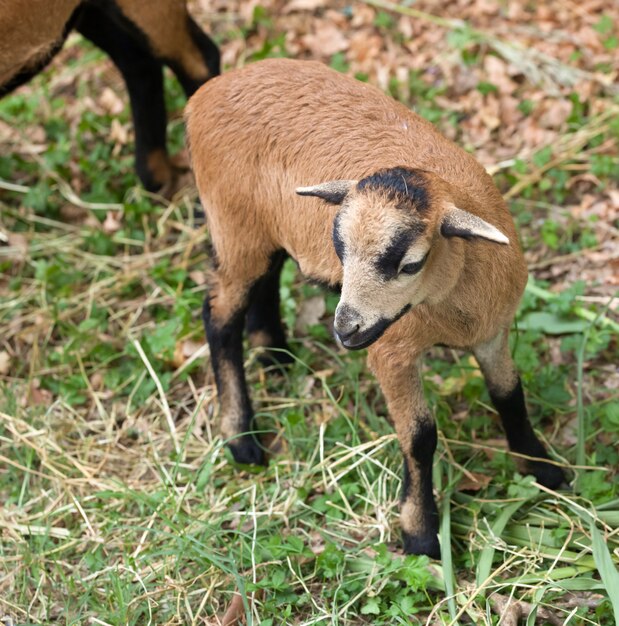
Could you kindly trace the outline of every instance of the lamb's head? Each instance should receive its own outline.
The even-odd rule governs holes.
[[[479,238],[508,245],[509,239],[495,227],[471,213],[457,207],[447,184],[434,173],[401,167],[379,171],[360,180],[339,180],[297,189],[297,194],[318,197],[332,204],[341,205],[333,223],[333,244],[343,267],[342,291],[335,317],[335,330],[342,344],[349,349],[365,348],[378,339],[389,326],[412,308],[429,299],[436,300],[440,293],[453,287],[449,278],[454,275],[452,252],[449,245],[449,238]]]

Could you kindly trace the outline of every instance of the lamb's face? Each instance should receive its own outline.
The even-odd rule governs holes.
[[[365,348],[380,337],[387,327],[424,299],[424,293],[421,287],[431,252],[431,228],[424,214],[426,207],[425,195],[420,193],[417,205],[399,202],[382,189],[354,192],[343,205],[334,222],[333,231],[334,246],[343,266],[343,276],[341,298],[335,314],[335,332],[344,346],[350,349]]]
[[[509,244],[507,237],[493,226],[475,215],[457,208],[443,189],[444,184],[434,173],[399,167],[382,170],[357,182],[353,180],[338,180],[297,189],[297,194],[318,197],[330,203],[341,205],[333,224],[333,244],[343,267],[342,291],[335,317],[335,332],[344,346],[350,349],[363,349],[378,339],[390,325],[429,296],[428,284],[440,285],[440,281],[428,281],[427,273],[441,270],[434,256],[442,256],[437,241],[452,237],[479,238],[503,244]]]

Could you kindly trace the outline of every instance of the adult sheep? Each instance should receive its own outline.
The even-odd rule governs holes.
[[[285,256],[294,258],[303,274],[341,291],[333,327],[342,344],[349,349],[369,348],[369,363],[386,398],[404,458],[404,481],[401,516],[405,552],[439,556],[437,508],[432,494],[432,461],[438,433],[422,392],[420,360],[425,351],[436,343],[474,351],[513,451],[528,456],[523,468],[552,489],[564,481],[562,469],[551,463],[528,418],[521,384],[509,351],[507,335],[528,275],[508,207],[483,167],[423,119],[375,89],[313,62],[268,59],[215,79],[198,91],[187,106],[188,136],[195,176],[208,222],[216,261],[204,307],[204,318],[221,408],[221,430],[238,462],[263,463],[265,454],[253,435],[254,421],[243,370],[242,336],[246,318],[251,343],[285,351],[287,347],[279,315],[278,275]],[[276,360],[287,355],[279,351],[271,353]]]
[[[166,146],[166,113],[164,101],[162,66],[166,65],[172,68],[188,97],[207,80],[219,73],[219,52],[217,47],[188,14],[185,0],[33,0],[0,0],[0,98],[39,73],[61,48],[70,31],[75,29],[109,55],[122,74],[128,89],[135,128],[136,170],[144,186],[149,190],[170,193],[175,185],[177,173],[170,161]]]

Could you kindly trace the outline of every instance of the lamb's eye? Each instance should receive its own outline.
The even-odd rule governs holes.
[[[415,274],[420,271],[423,265],[422,261],[418,262],[404,264],[400,269],[400,273],[411,275]]]
[[[402,274],[413,275],[419,272],[423,268],[428,256],[428,252],[420,261],[416,262],[407,263],[401,266],[399,272]]]

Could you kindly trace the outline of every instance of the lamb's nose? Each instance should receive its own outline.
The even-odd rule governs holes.
[[[356,334],[360,327],[359,324],[356,324],[352,327],[343,329],[337,326],[335,328],[336,331],[340,340],[344,342]]]
[[[335,331],[342,342],[344,342],[349,339],[358,332],[361,326],[360,322],[361,318],[358,312],[351,307],[345,304],[344,305],[340,304],[337,308],[335,317],[334,326]]]

